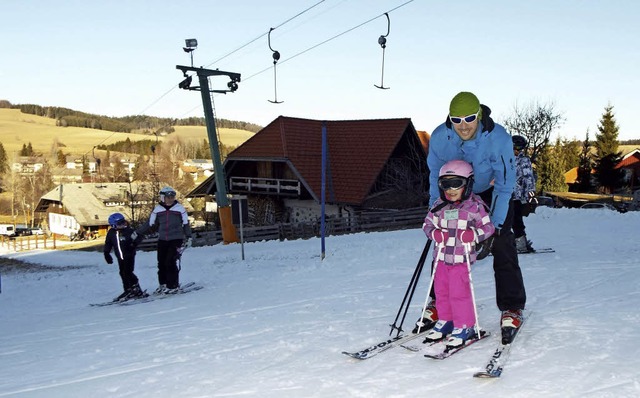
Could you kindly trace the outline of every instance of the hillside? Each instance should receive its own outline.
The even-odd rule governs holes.
[[[64,153],[77,154],[90,154],[94,146],[101,144],[109,144],[128,139],[132,141],[155,139],[153,135],[118,133],[102,130],[74,127],[58,127],[54,119],[22,113],[17,109],[10,109],[0,108],[0,139],[9,157],[19,152],[25,144],[31,143],[35,151],[49,157],[51,149],[55,142],[62,144]],[[158,138],[163,141],[171,137],[177,137],[187,140],[196,140],[201,141],[207,138],[206,126],[176,126],[173,134]],[[228,146],[238,146],[255,134],[244,130],[219,128],[221,142]]]

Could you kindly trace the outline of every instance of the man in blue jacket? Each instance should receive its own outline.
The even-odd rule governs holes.
[[[493,255],[493,263],[496,286],[496,299],[498,307],[502,312],[501,323],[503,343],[511,341],[522,321],[522,311],[525,307],[526,295],[512,230],[513,212],[511,200],[515,184],[516,170],[511,136],[503,126],[495,123],[490,117],[490,110],[486,105],[481,105],[477,97],[469,92],[460,92],[451,101],[449,114],[446,121],[435,129],[430,138],[427,162],[430,172],[430,206],[439,198],[438,183],[438,171],[448,160],[461,159],[473,164],[474,178],[473,192],[479,195],[489,207],[491,220],[496,230],[493,239],[479,250],[479,256],[486,256],[490,250]],[[422,315],[432,322],[437,320],[437,314],[430,304],[428,310]],[[435,308],[435,298],[431,302]]]

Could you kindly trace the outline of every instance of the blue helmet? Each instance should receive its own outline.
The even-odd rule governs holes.
[[[114,213],[109,216],[108,221],[109,225],[114,228],[118,226],[119,223],[120,225],[126,221],[124,215],[120,213]]]

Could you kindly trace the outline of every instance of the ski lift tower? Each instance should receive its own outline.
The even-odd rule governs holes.
[[[200,91],[202,99],[210,149],[212,155],[216,185],[216,192],[215,194],[222,231],[223,239],[224,243],[228,243],[237,242],[238,240],[235,228],[232,222],[232,214],[229,199],[227,193],[225,173],[222,165],[217,134],[216,126],[210,94],[213,93],[220,93],[235,92],[241,79],[241,75],[237,73],[193,67],[193,56],[192,52],[197,48],[197,39],[185,39],[186,46],[182,49],[191,55],[191,66],[185,66],[177,65],[176,68],[182,71],[185,78],[178,86],[182,89]],[[209,86],[209,76],[227,76],[230,80],[227,84],[227,89],[221,90],[212,90]],[[194,72],[198,77],[200,86],[191,86],[192,76],[186,72]]]

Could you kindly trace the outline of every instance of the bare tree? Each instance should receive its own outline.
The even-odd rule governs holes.
[[[529,143],[529,154],[532,162],[536,163],[539,155],[549,143],[551,133],[556,129],[562,125],[565,120],[564,116],[555,109],[555,102],[544,103],[534,100],[522,107],[515,103],[512,115],[506,118],[504,124],[509,130],[513,134],[521,135],[527,139]]]

